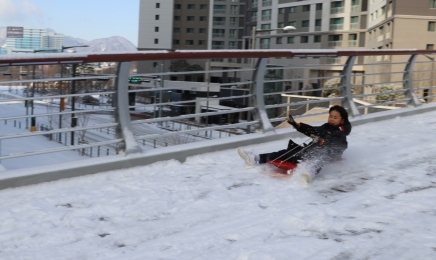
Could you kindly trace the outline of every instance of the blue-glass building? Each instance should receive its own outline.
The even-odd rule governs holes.
[[[6,33],[6,47],[1,49],[0,54],[25,53],[48,52],[61,52],[64,44],[64,35],[51,32],[48,32],[46,28],[23,27],[9,26],[8,25]],[[2,50],[5,49],[6,51]]]

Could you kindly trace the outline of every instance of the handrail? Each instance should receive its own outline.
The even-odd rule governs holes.
[[[124,155],[147,156],[149,149],[174,145],[183,143],[185,137],[190,142],[205,141],[204,146],[213,145],[222,134],[247,135],[274,136],[277,132],[275,126],[284,120],[282,116],[292,110],[296,118],[321,118],[330,106],[340,104],[348,110],[351,118],[356,119],[363,115],[397,107],[414,107],[424,103],[436,102],[432,84],[436,79],[420,74],[434,72],[429,66],[416,70],[415,60],[419,54],[427,55],[436,54],[434,50],[397,49],[315,50],[306,49],[296,50],[280,49],[274,50],[202,50],[146,51],[115,53],[74,53],[18,55],[0,55],[0,67],[53,64],[57,66],[65,64],[73,64],[72,71],[65,77],[56,77],[53,72],[45,78],[30,79],[30,73],[22,80],[13,79],[13,75],[7,74],[0,83],[9,85],[9,92],[14,84],[28,84],[15,89],[16,93],[1,94],[0,104],[19,102],[21,115],[0,115],[0,122],[20,129],[25,119],[26,130],[12,131],[7,135],[0,136],[0,156],[3,160],[58,151],[78,150],[104,145],[110,152]],[[166,70],[168,63],[162,64],[160,70],[150,69],[130,74],[131,61],[201,60],[210,64],[204,70],[171,72]],[[44,136],[66,147],[36,150],[32,152],[5,155],[1,150],[2,141],[10,142],[17,138],[38,137]],[[76,75],[75,70],[80,63],[91,63],[95,62],[117,62],[117,72],[112,74]],[[404,56],[394,62],[382,61],[363,64],[357,63],[357,56],[383,56]],[[79,109],[78,98],[87,95],[99,97],[106,107],[98,105]],[[77,89],[103,77],[114,80],[104,87],[110,91],[99,92],[98,88]],[[223,69],[225,62],[224,58],[245,59],[238,67]],[[138,84],[129,83],[129,77],[142,77],[151,81]],[[180,76],[190,75],[196,80],[202,78],[201,82],[179,82]],[[323,59],[298,60],[286,59],[269,60],[276,57],[285,58],[314,57]],[[48,103],[42,107],[34,105],[33,101],[52,99],[53,103]],[[54,86],[50,88],[52,96],[44,96],[45,86],[44,81]],[[330,58],[337,58],[337,64],[324,63]],[[213,77],[220,74],[224,75],[218,83]],[[83,123],[87,116],[93,118],[90,124]],[[28,132],[28,121],[32,121],[32,132]],[[43,84],[44,92],[34,91]],[[59,80],[63,84],[51,84]],[[215,62],[215,58],[223,61]],[[36,127],[34,121],[40,123]]]
[[[363,50],[363,49],[358,50],[200,50],[152,51],[144,51],[115,53],[106,53],[98,54],[92,53],[70,54],[49,54],[27,55],[0,55],[0,66],[22,66],[29,65],[81,63],[104,62],[119,62],[149,60],[169,60],[192,59],[236,58],[247,58],[292,57],[297,57],[303,55],[321,55],[325,56],[329,55],[338,56],[367,56],[390,55],[400,55],[423,54],[431,55],[436,53],[434,50],[398,49],[394,50],[380,49],[375,50],[371,49]]]

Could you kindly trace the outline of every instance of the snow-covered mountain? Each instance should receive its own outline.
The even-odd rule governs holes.
[[[97,39],[89,41],[82,39],[69,36],[65,36],[65,41],[64,46],[73,46],[86,45],[91,46],[86,48],[76,48],[76,52],[114,52],[133,51],[137,50],[136,46],[128,40],[123,37],[119,36],[114,36],[106,38]],[[0,46],[6,43],[6,27],[0,27]],[[53,29],[47,29],[51,32],[55,32]]]
[[[97,39],[90,41],[86,41],[81,39],[69,37],[65,37],[65,46],[87,45],[91,47],[76,48],[76,52],[114,52],[131,51],[135,51],[138,49],[132,43],[123,37],[117,36],[111,36],[113,37]]]

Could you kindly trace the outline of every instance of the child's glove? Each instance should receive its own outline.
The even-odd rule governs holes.
[[[287,122],[290,124],[296,129],[299,127],[298,122],[297,124],[291,115],[289,115],[288,119],[287,117]]]
[[[313,138],[313,142],[318,143],[318,145],[322,146],[324,143],[325,142],[324,138],[323,138],[319,136],[312,136]]]

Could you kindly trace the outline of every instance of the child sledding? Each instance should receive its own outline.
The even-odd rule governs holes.
[[[294,170],[300,162],[305,162],[309,167],[309,172],[302,174],[309,182],[319,172],[326,163],[334,162],[340,159],[348,144],[346,136],[350,134],[351,130],[351,125],[348,119],[348,112],[342,107],[337,105],[331,107],[329,110],[328,122],[320,126],[312,126],[307,124],[295,122],[291,115],[286,121],[293,126],[298,131],[312,138],[311,142],[307,144],[299,145],[289,139],[287,148],[274,152],[262,154],[254,154],[239,148],[238,153],[248,166],[252,166],[259,164],[263,164],[267,163],[286,170]]]

